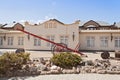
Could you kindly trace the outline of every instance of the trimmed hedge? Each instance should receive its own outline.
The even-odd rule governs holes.
[[[81,57],[75,54],[69,53],[70,52],[66,52],[64,53],[60,53],[55,55],[51,58],[51,62],[55,65],[59,66],[63,68],[71,68],[76,66],[79,65],[82,60]]]

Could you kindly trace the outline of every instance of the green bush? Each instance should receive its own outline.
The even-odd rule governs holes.
[[[51,58],[51,62],[55,65],[59,66],[63,68],[72,68],[74,65],[74,67],[78,65],[79,65],[79,64],[81,61],[82,60],[81,57],[75,54],[69,53],[70,52],[66,52],[64,53],[60,53],[55,55]]]
[[[5,76],[10,74],[7,73],[12,72],[12,73],[15,72],[17,70],[23,69],[22,68],[22,66],[27,63],[28,59],[29,61],[29,55],[31,54],[27,53],[11,53],[7,52],[5,53],[1,56],[0,57],[0,76],[5,75]]]

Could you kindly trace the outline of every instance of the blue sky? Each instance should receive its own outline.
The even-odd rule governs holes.
[[[120,0],[0,0],[0,23],[7,23],[15,21],[30,21],[37,22],[49,19],[50,18],[55,18],[65,23],[70,23],[76,20],[86,21],[90,20],[103,21],[107,22],[111,24],[115,22],[120,22]]]

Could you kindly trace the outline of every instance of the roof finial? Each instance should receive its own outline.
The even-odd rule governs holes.
[[[74,22],[78,24],[80,23],[80,20],[78,20],[76,21]]]
[[[113,25],[116,25],[116,23],[115,21]]]

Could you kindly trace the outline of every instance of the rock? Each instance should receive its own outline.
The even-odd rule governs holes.
[[[40,64],[41,62],[44,66],[46,62],[45,62],[44,58],[40,58],[39,61],[40,59]]]
[[[76,72],[79,73],[80,73],[80,66],[77,66]]]
[[[105,70],[100,70],[96,72],[99,74],[104,74],[108,72]]]
[[[120,71],[115,71],[115,74],[120,74]]]
[[[36,75],[42,74],[41,73],[41,71],[39,69],[36,73]]]
[[[30,72],[36,72],[38,68],[34,66],[32,67],[30,67]]]
[[[48,67],[52,66],[51,65],[51,62],[49,60],[44,64]]]
[[[96,69],[91,69],[91,73],[96,73]]]
[[[97,73],[99,70],[103,70],[103,68],[101,67],[97,67],[96,70]]]
[[[118,64],[116,67],[117,72],[118,71],[120,71],[120,66]]]
[[[46,65],[40,64],[37,66],[38,69],[42,71],[46,71],[47,69]]]
[[[57,68],[57,69],[60,73],[62,70],[62,68],[58,67]]]
[[[91,61],[93,60],[89,60],[85,62],[85,65],[88,66],[93,66],[95,64]]]
[[[107,70],[107,73],[110,74],[120,74],[120,71],[115,71]]]
[[[50,73],[53,74],[60,74],[61,72],[57,70],[51,70]]]
[[[50,70],[57,70],[58,67],[56,65],[52,65],[54,66],[51,66]]]
[[[61,72],[64,74],[73,74],[77,72],[72,71],[74,70],[69,69],[65,69]]]
[[[76,68],[74,67],[72,67],[72,69],[75,73],[76,72]]]
[[[80,64],[80,66],[85,66],[85,61],[82,61]]]
[[[47,67],[47,71],[50,71],[51,69],[51,67]]]
[[[51,72],[49,71],[41,71],[41,73],[39,74],[44,75],[51,74]]]

